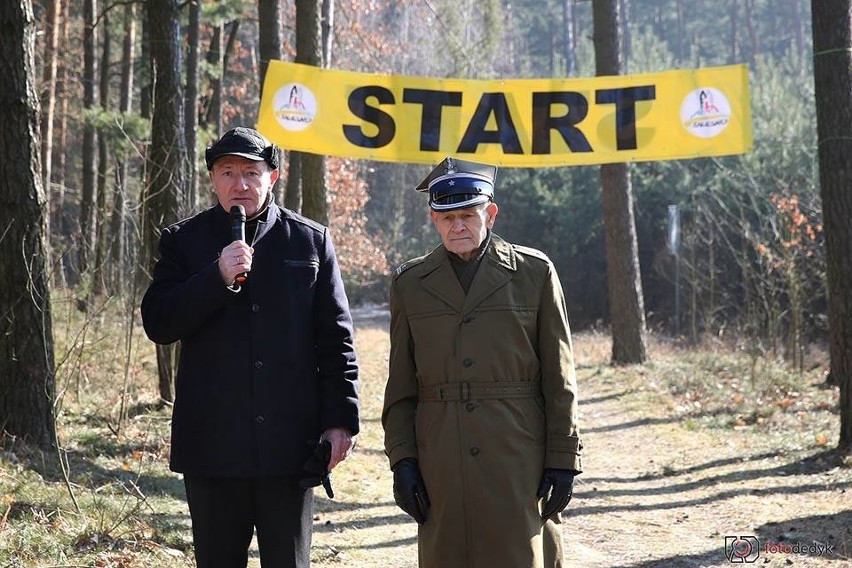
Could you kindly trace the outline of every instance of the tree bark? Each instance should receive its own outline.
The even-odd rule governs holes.
[[[150,40],[151,41],[147,15],[149,8],[143,4],[142,9],[143,16],[141,20],[142,30],[141,48],[140,57],[142,64],[140,71],[140,115],[144,118],[151,118],[152,114],[153,96],[153,58],[151,54]]]
[[[738,31],[738,23],[739,19],[738,8],[738,0],[732,0],[732,2],[729,16],[731,23],[730,42],[731,54],[729,60],[729,64],[734,64],[738,61],[739,57],[738,44],[739,46]]]
[[[69,72],[64,61],[59,67],[57,72],[56,97],[59,108],[57,114],[58,122],[55,137],[55,146],[62,148],[67,147],[68,88],[67,88]],[[63,211],[67,173],[66,157],[64,152],[58,152],[55,156],[55,166],[56,175],[50,176],[56,178],[58,190],[58,198],[55,203],[51,202],[53,212]],[[69,2],[65,2],[62,6],[60,21],[60,41],[62,45],[67,45],[68,41]],[[60,221],[61,234],[66,235],[69,233],[64,231],[65,223]]]
[[[566,75],[569,77],[574,77],[578,74],[576,52],[575,25],[574,8],[574,0],[563,0],[563,29],[564,33],[563,50],[566,63]]]
[[[215,69],[215,73],[210,82],[210,95],[208,99],[203,126],[208,126],[213,123],[214,129],[214,133],[217,138],[221,135],[222,131],[221,104],[222,78],[224,73],[223,46],[224,24],[219,24],[214,27],[210,42],[210,47],[206,57],[207,63]]]
[[[328,224],[327,181],[327,170],[324,156],[301,152],[302,214],[323,224]],[[322,67],[321,28],[321,17],[322,0],[296,0],[296,40],[297,48],[295,62]]]
[[[58,61],[57,52],[59,33],[59,16],[61,9],[61,0],[48,0],[46,12],[43,75],[41,89],[41,107],[42,111],[41,134],[42,147],[41,151],[45,193],[50,201],[50,193],[52,170],[53,124],[56,102],[56,89],[58,69]]]
[[[321,25],[322,65],[325,68],[330,68],[332,64],[332,55],[334,20],[334,13],[335,5],[334,0],[322,0]]]
[[[198,211],[199,203],[198,155],[197,149],[198,127],[199,55],[198,48],[200,29],[201,0],[189,0],[188,37],[188,48],[186,68],[186,89],[184,105],[185,138],[188,155],[187,159],[188,165],[186,199],[185,207],[188,212]]]
[[[811,0],[813,36],[815,92],[819,149],[820,192],[822,203],[827,265],[831,379],[840,389],[840,434],[838,450],[846,454],[852,453],[852,265],[849,261],[852,256],[852,193],[848,190],[852,179],[852,162],[848,159],[852,152],[852,0],[837,0],[830,2]]]
[[[94,260],[94,252],[96,244],[96,183],[96,153],[97,139],[96,130],[93,124],[89,123],[83,126],[82,165],[82,199],[80,207],[81,214],[80,225],[81,229],[80,248],[80,272],[83,276],[90,270]],[[95,24],[97,20],[97,0],[84,0],[84,67],[83,74],[84,96],[84,109],[92,110],[96,107],[97,65],[97,40]]]
[[[612,362],[616,364],[642,363],[647,359],[645,314],[638,257],[638,248],[633,206],[631,179],[628,163],[601,165],[602,202],[607,264],[608,292],[613,343],[612,350]],[[597,76],[618,75],[621,71],[621,29],[619,16],[620,0],[596,0],[593,5],[595,59]]]
[[[51,177],[56,183],[52,186],[46,186],[45,190],[50,206],[50,221],[49,226],[53,226],[53,233],[61,236],[67,242],[72,242],[73,229],[71,216],[65,207],[65,193],[68,165],[66,159],[66,152],[52,153]],[[54,121],[56,125],[53,146],[66,149],[68,136],[68,108],[69,104],[68,85],[69,69],[63,57],[61,62],[57,51],[58,64],[55,96],[58,109]],[[69,281],[69,276],[73,276],[73,272],[68,270],[69,260],[78,250],[78,245],[67,245],[63,251],[57,251],[57,261],[54,273],[60,286],[65,287],[76,284],[75,280]],[[59,45],[68,45],[69,1],[61,5]],[[56,189],[55,193],[50,190]]]
[[[152,114],[151,141],[148,158],[148,180],[144,191],[142,224],[145,252],[143,265],[151,269],[154,263],[161,228],[178,220],[185,212],[182,208],[186,177],[186,153],[183,118],[183,92],[181,80],[182,60],[181,55],[180,12],[177,0],[150,0],[147,4],[148,27],[151,41],[151,52],[156,79],[154,87],[154,105]],[[158,346],[160,396],[165,400],[174,401],[174,380],[175,366],[171,363],[175,358],[172,350],[175,346]]]
[[[258,0],[259,38],[259,53],[260,57],[259,78],[259,89],[262,94],[269,62],[273,60],[283,60],[283,46],[284,42],[282,13],[280,0]],[[276,202],[280,202],[280,196],[283,190],[284,184],[283,176],[280,176],[272,189]]]
[[[237,19],[225,25],[220,25],[215,29],[211,42],[211,47],[207,60],[216,66],[217,74],[211,81],[212,94],[205,118],[205,124],[214,123],[217,137],[221,135],[223,130],[222,107],[224,79],[228,65],[229,52],[233,49],[240,23]],[[223,44],[223,37],[229,27],[227,42]]]
[[[283,60],[283,24],[280,0],[258,0],[259,38],[260,73],[259,78],[259,86],[262,91],[268,66],[270,60]]]
[[[760,47],[754,21],[754,0],[745,0],[744,5],[745,21],[749,36],[751,47],[751,52],[750,61],[753,65],[760,53]]]
[[[297,151],[289,151],[288,172],[284,203],[285,207],[300,214],[302,210],[301,167],[301,153]]]
[[[3,78],[4,101],[0,106],[0,230],[2,234],[0,252],[0,305],[2,309],[0,328],[0,430],[25,442],[47,449],[55,443],[55,425],[53,417],[53,404],[55,396],[54,355],[50,298],[48,285],[47,204],[40,163],[39,102],[35,88],[35,24],[31,0],[0,2],[0,21],[4,22],[4,33],[0,35],[0,74]]]
[[[126,219],[127,213],[126,197],[128,172],[128,157],[124,151],[120,151],[116,158],[116,170],[112,212],[110,223],[110,263],[112,267],[111,281],[117,290],[124,291],[127,283],[126,275],[129,270],[127,259],[128,255],[128,235]],[[135,64],[136,21],[136,5],[132,3],[125,6],[124,35],[122,54],[122,65],[119,107],[122,113],[129,114],[132,109],[133,80]]]
[[[107,136],[99,131],[98,140],[98,151],[96,205],[94,220],[96,240],[95,245],[95,256],[92,268],[92,284],[91,291],[96,294],[103,294],[106,290],[105,275],[105,260],[108,248],[106,230],[106,225],[103,221],[107,215],[106,198],[109,175],[110,150]],[[109,22],[110,11],[106,10],[101,18],[103,32],[102,51],[100,69],[102,70],[99,81],[99,97],[101,109],[105,112],[109,110],[109,95],[110,79],[109,74],[112,42]]]

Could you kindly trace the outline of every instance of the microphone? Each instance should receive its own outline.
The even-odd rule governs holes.
[[[231,207],[230,212],[230,218],[233,240],[236,241],[245,241],[245,226],[246,216],[244,206],[239,204]],[[242,283],[246,281],[248,275],[245,271],[236,275],[235,280],[238,283]]]

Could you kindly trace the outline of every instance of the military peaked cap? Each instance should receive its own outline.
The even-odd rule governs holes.
[[[418,191],[429,191],[429,206],[436,211],[445,211],[465,208],[492,201],[494,192],[494,182],[497,170],[496,166],[472,162],[451,157],[447,157],[431,171],[429,175],[414,189]]]

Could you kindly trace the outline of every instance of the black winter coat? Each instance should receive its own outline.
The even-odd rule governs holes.
[[[216,264],[220,251],[233,240],[227,212],[218,205],[165,229],[160,237],[160,257],[154,269],[153,280],[140,306],[147,337],[160,345],[181,341],[172,429],[171,469],[177,472],[209,476],[248,477],[299,473],[325,428],[346,427],[354,434],[359,431],[358,373],[349,308],[328,228],[272,204],[256,230],[251,273],[238,293],[226,288]]]

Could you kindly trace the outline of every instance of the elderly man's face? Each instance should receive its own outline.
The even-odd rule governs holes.
[[[254,215],[264,203],[270,190],[279,176],[279,171],[270,169],[269,165],[264,161],[255,161],[237,156],[224,156],[216,160],[210,173],[210,179],[216,193],[220,205],[228,212],[232,206],[242,204],[248,217]]]
[[[430,211],[431,218],[447,250],[457,255],[464,260],[469,261],[474,253],[486,238],[488,230],[492,228],[498,211],[497,205],[493,203],[449,211]]]

